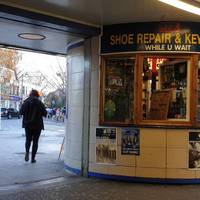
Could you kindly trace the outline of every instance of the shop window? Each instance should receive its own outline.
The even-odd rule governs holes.
[[[144,57],[143,60],[142,83],[142,99],[141,104],[142,116],[142,120],[152,120],[183,121],[189,121],[190,111],[190,64],[191,62],[189,58],[185,59],[186,58],[160,57]]]
[[[134,113],[134,71],[135,59],[131,58],[103,58],[103,63],[101,75],[101,104],[100,119],[101,123],[106,123],[110,124],[117,123],[128,124],[133,123]]]

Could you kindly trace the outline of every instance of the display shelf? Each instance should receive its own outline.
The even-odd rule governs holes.
[[[183,60],[179,61],[173,61],[165,63],[163,63],[160,67],[160,86],[161,90],[170,89],[172,94],[172,96],[169,108],[168,118],[180,118],[184,119],[186,116],[186,109],[187,99],[186,92],[185,92],[187,88],[187,61]]]

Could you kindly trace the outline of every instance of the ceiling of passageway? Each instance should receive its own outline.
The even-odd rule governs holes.
[[[92,35],[98,34],[101,26],[111,24],[135,22],[156,21],[192,21],[196,22],[200,21],[200,16],[195,15],[167,5],[157,0],[79,0],[4,0],[0,0],[0,44],[2,44],[52,53],[66,54],[67,45],[69,44]],[[45,40],[38,41],[24,40],[18,37],[18,34],[25,33],[35,33],[47,36]],[[24,17],[24,12],[19,12],[15,13],[15,10],[7,10],[7,8],[13,8],[27,11]],[[38,13],[36,19],[32,18],[32,15],[26,14],[30,12],[33,13]],[[45,16],[56,19],[52,23],[50,19],[46,19]],[[57,19],[61,20],[62,22],[57,22]]]
[[[78,37],[74,35],[70,34],[65,34],[67,33],[49,28],[47,28],[43,27],[10,20],[0,18],[0,45],[3,46],[12,46],[12,47],[28,49],[43,52],[55,54],[62,54],[62,55],[66,54],[67,50],[67,45],[72,42],[80,40],[81,37]],[[44,40],[37,40],[39,41],[31,40],[27,40],[23,39],[18,36],[18,35],[22,33],[31,33],[43,35],[46,37]]]
[[[81,21],[92,24],[99,25],[121,23],[131,22],[152,21],[200,21],[200,17],[177,9],[173,7],[171,7],[156,0],[93,0],[16,0],[3,0],[2,2],[8,5],[12,5],[23,8],[33,10],[33,11],[49,13],[62,17]]]

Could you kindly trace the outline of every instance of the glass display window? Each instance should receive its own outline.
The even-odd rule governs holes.
[[[128,57],[126,58],[105,58],[103,61],[101,76],[101,94],[100,119],[101,123],[113,124],[114,123],[125,124],[129,124],[133,123],[134,115],[134,71],[135,59]]]
[[[199,126],[200,122],[199,91],[200,79],[200,63],[198,66],[198,56],[190,54],[180,55],[175,54],[171,55],[157,54],[159,55],[138,54],[134,57],[128,56],[125,57],[109,56],[102,57],[102,61],[100,79],[100,125],[124,125],[177,126],[194,126],[192,127]]]
[[[190,122],[191,117],[191,97],[193,90],[190,83],[191,81],[191,77],[192,61],[191,57],[187,57],[159,56],[151,56],[147,57],[142,57],[141,63],[142,69],[140,69],[140,76],[142,76],[140,83],[141,84],[140,95],[138,92],[139,100],[139,105],[141,113],[140,122],[144,122],[163,124],[167,123],[172,124],[179,124],[179,122]]]
[[[145,106],[144,112],[143,119],[162,120],[171,119],[188,119],[188,110],[189,112],[188,105],[188,89],[189,81],[188,75],[189,61],[170,58],[168,59],[163,58],[156,59],[158,58],[144,58],[143,70],[144,72],[143,77],[144,99],[143,107]],[[146,73],[151,75],[146,78]]]

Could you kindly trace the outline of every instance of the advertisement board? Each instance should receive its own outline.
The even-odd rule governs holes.
[[[131,154],[135,155],[139,155],[140,153],[140,133],[139,129],[133,128],[122,128],[121,131],[121,154],[124,155],[131,155]]]
[[[96,163],[106,163],[115,164],[116,162],[117,143],[116,140],[116,128],[96,128]]]
[[[192,169],[200,169],[200,132],[190,131],[189,134],[189,168]]]

